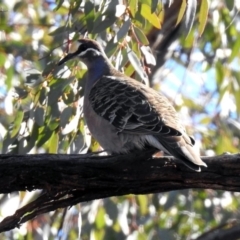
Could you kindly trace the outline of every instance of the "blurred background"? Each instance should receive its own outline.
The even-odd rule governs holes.
[[[227,152],[234,153],[239,152],[240,124],[239,118],[240,108],[240,73],[239,69],[240,53],[240,2],[232,0],[183,0],[179,1],[135,0],[98,0],[50,1],[38,0],[12,1],[0,0],[0,153],[24,154],[31,153],[83,153],[100,150],[100,146],[89,134],[84,122],[81,105],[83,100],[84,82],[86,67],[75,59],[58,68],[57,62],[74,47],[72,42],[88,33],[88,37],[99,41],[105,49],[107,55],[117,69],[165,94],[176,108],[190,135],[194,136],[201,155],[213,156]],[[220,191],[191,189],[158,194],[140,195],[131,195],[98,200],[79,204],[68,209],[62,209],[42,215],[24,224],[20,228],[0,234],[0,239],[95,239],[125,239],[129,240],[158,239],[217,239],[225,239],[226,229],[232,234],[240,222],[240,206],[239,193]],[[0,220],[14,213],[16,209],[25,205],[38,195],[40,191],[11,193],[7,195],[0,195]],[[229,239],[240,239],[235,234]]]

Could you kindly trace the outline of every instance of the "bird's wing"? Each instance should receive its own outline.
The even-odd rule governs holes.
[[[200,171],[199,165],[206,166],[192,146],[194,145],[194,140],[186,134],[185,130],[179,120],[175,110],[166,98],[150,88],[149,88],[133,79],[124,77],[116,77],[104,76],[98,80],[91,90],[89,95],[89,99],[93,109],[100,116],[110,122],[113,126],[117,128],[118,132],[143,135],[152,135],[163,147],[167,152],[183,161],[187,166],[196,171]]]
[[[91,90],[89,96],[92,107],[97,114],[108,121],[121,132],[136,134],[147,134],[171,136],[181,136],[182,132],[181,125],[179,124],[177,115],[174,109],[165,97],[159,94],[152,89],[148,88],[144,85],[130,78],[120,77],[103,76],[102,78],[98,80]]]

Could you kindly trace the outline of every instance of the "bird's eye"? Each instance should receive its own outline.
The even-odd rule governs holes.
[[[80,47],[80,49],[79,49],[81,52],[86,50],[87,49],[87,45],[85,44],[81,44]]]

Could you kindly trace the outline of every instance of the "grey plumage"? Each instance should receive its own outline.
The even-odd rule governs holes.
[[[116,70],[111,64],[100,46],[96,41],[85,39],[78,40],[79,48],[75,53],[70,53],[59,62],[60,65],[72,58],[77,57],[88,66],[88,75],[85,88],[83,109],[85,118],[89,129],[92,134],[104,149],[110,153],[126,153],[143,149],[147,146],[163,151],[170,154],[183,161],[183,163],[192,169],[197,171],[201,170],[199,166],[203,166],[207,167],[193,147],[195,141],[186,134],[185,130],[181,123],[175,110],[168,100],[163,95]]]

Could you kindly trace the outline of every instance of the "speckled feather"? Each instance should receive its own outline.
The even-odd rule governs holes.
[[[89,95],[89,99],[95,112],[108,121],[117,128],[119,133],[122,132],[133,134],[149,134],[169,136],[182,136],[181,131],[182,132],[176,112],[172,106],[165,97],[159,94],[151,88],[149,88],[133,79],[123,76],[102,76],[93,87]]]
[[[206,166],[193,146],[194,144],[194,139],[188,136],[178,117],[177,113],[166,97],[160,94],[153,89],[123,74],[115,69],[111,64],[99,44],[95,41],[84,39],[79,40],[80,45],[78,49],[75,53],[69,54],[58,63],[61,64],[76,56],[88,66],[88,74],[84,96],[84,112],[86,121],[90,131],[104,149],[111,153],[125,153],[134,151],[138,151],[146,146],[150,146],[156,149],[162,150],[172,155],[181,160],[189,167],[197,171],[201,170],[199,166]]]

